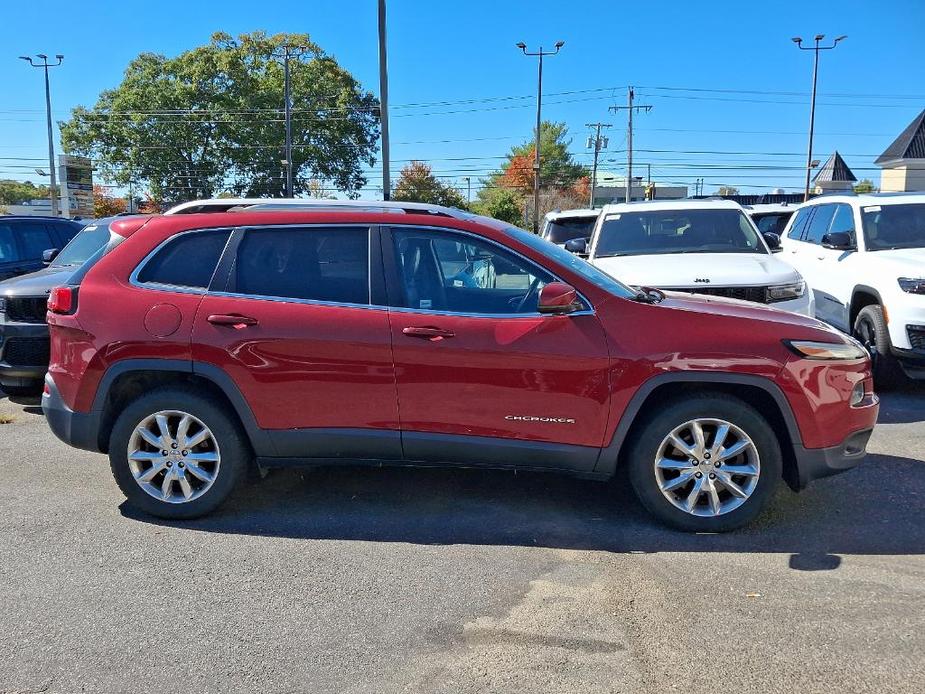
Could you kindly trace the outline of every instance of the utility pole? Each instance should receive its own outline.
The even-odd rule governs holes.
[[[612,106],[609,110],[616,113],[622,110],[628,110],[627,141],[627,169],[626,202],[631,202],[632,198],[632,170],[633,148],[633,117],[634,111],[643,110],[647,112],[652,109],[652,105],[634,105],[634,90],[631,85],[628,89],[628,101],[627,106]]]
[[[542,94],[542,80],[543,60],[544,56],[556,55],[564,45],[564,41],[559,40],[555,45],[555,50],[544,52],[541,45],[537,52],[528,52],[526,44],[522,42],[515,45],[527,56],[538,57],[538,77],[537,100],[535,146],[534,177],[534,209],[533,230],[535,234],[539,233],[540,164],[541,116]]]
[[[589,208],[594,209],[594,204],[596,185],[596,179],[598,163],[598,158],[600,150],[608,146],[608,137],[601,137],[601,129],[611,127],[611,124],[598,122],[596,123],[588,123],[585,127],[595,128],[595,134],[588,139],[588,148],[593,148],[593,163],[590,190],[590,195]]]
[[[830,46],[821,46],[820,42],[826,37],[821,33],[814,37],[815,46],[811,47],[802,47],[802,38],[795,36],[792,40],[800,50],[814,51],[814,59],[810,117],[809,129],[804,202],[809,201],[812,164],[812,154],[814,130],[814,117],[816,97],[819,56],[820,50],[833,50],[840,41],[848,37],[843,35],[836,38]]]
[[[290,198],[294,197],[291,116],[292,107],[291,88],[290,59],[299,57],[305,53],[308,47],[286,44],[281,46],[282,54],[273,54],[283,58],[284,74],[284,105],[285,139],[283,164],[285,168],[285,197]]]
[[[466,175],[465,180],[467,184],[467,203],[471,203],[471,179],[468,175],[467,177]]]
[[[61,65],[64,56],[60,54],[55,55],[57,63],[49,63],[47,54],[37,54],[37,58],[42,59],[41,63],[36,62],[29,56],[20,56],[21,59],[27,62],[33,67],[44,69],[46,104],[48,151],[50,183],[50,196],[52,216],[59,216],[58,192],[57,188],[56,171],[54,159],[54,146],[50,96],[50,87],[48,69]]]
[[[386,34],[386,0],[379,0],[378,5],[379,60],[380,80],[380,120],[382,149],[383,201],[390,201],[390,160],[389,137],[387,53]]]

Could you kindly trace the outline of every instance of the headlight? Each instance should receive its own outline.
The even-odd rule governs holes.
[[[916,294],[925,294],[925,279],[907,278],[901,277],[897,280],[899,285],[904,292]]]
[[[854,341],[850,342],[835,343],[795,340],[783,340],[784,344],[792,351],[803,358],[818,360],[853,360],[867,358],[868,354],[864,348]]]
[[[773,302],[790,300],[802,297],[805,291],[805,282],[801,280],[797,282],[785,284],[768,286],[767,291],[767,297],[769,302]]]

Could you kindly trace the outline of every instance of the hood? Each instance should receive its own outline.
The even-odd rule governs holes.
[[[692,253],[686,254],[637,255],[595,258],[590,263],[626,284],[637,286],[670,287],[694,287],[761,286],[799,281],[802,277],[791,265],[769,254],[759,253]]]
[[[925,278],[925,248],[902,249],[871,251],[867,252],[863,258],[864,264],[871,263],[871,268],[875,268],[878,275],[882,272],[896,273],[893,277],[887,277],[883,279],[892,280],[899,277]]]
[[[657,305],[672,309],[710,314],[716,316],[757,320],[767,324],[772,323],[784,326],[805,328],[840,335],[838,331],[819,320],[804,315],[778,309],[767,305],[730,298],[690,294],[665,291],[666,298]]]
[[[9,297],[42,297],[48,294],[52,288],[66,283],[80,266],[49,266],[35,272],[6,280],[0,283],[0,296]]]

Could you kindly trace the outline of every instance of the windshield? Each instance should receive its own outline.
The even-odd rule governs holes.
[[[862,221],[866,249],[870,251],[906,248],[918,248],[925,247],[925,204],[920,203],[866,206],[862,208]]]
[[[767,253],[766,248],[759,239],[759,235],[744,213],[735,209],[674,209],[618,213],[610,215],[604,220],[597,239],[593,257],[606,257],[610,256],[688,253]]]
[[[577,238],[581,238],[590,239],[596,219],[594,216],[583,216],[581,217],[559,217],[548,222],[544,231],[544,238],[555,244],[563,244],[568,241]]]
[[[633,298],[638,294],[636,292],[604,272],[596,268],[572,253],[534,234],[515,227],[508,227],[505,231],[512,237],[533,249],[551,258],[558,263],[586,279],[605,291],[623,298]]]
[[[108,222],[86,225],[62,250],[51,265],[57,267],[76,265],[81,265],[85,262],[97,251],[106,244],[110,237]]]

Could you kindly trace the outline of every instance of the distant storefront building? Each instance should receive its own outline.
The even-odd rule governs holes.
[[[651,199],[664,200],[684,199],[689,195],[687,186],[668,185],[654,181],[650,182],[643,178],[634,176],[631,188],[631,200],[647,200],[647,187],[650,192]],[[613,203],[626,202],[626,177],[603,171],[599,171],[595,188],[594,202],[596,207],[606,204]]]
[[[925,191],[925,110],[923,110],[884,152],[874,163],[882,168],[880,191],[888,192]]]

